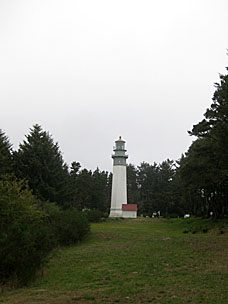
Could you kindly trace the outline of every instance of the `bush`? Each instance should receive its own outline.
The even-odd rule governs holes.
[[[81,212],[71,209],[73,210],[59,210],[59,212],[54,215],[52,213],[52,223],[55,235],[59,244],[64,246],[65,245],[71,245],[76,243],[80,241],[87,235],[90,230],[90,226],[88,222],[87,217]]]
[[[9,283],[16,286],[25,285],[34,278],[36,273],[47,261],[48,253],[55,247],[59,245],[70,245],[82,240],[85,235],[89,232],[90,228],[87,217],[81,212],[74,210],[61,210],[58,206],[53,203],[39,201],[30,191],[25,181],[19,181],[12,177],[5,177],[0,182],[0,284],[4,284]]]
[[[60,209],[60,207],[54,203],[46,202],[42,202],[42,210],[46,212],[48,216],[50,228],[51,232],[52,230],[53,241],[57,245],[71,245],[76,243],[80,241],[87,235],[90,230],[90,226],[87,217],[83,213],[74,209],[70,209],[64,210]]]
[[[22,285],[27,283],[32,279],[33,279],[37,271],[46,261],[47,256],[54,244],[50,240],[50,232],[47,217],[38,207],[39,202],[32,194],[25,181],[17,181],[15,178],[9,177],[0,180],[0,264],[0,282],[4,284],[10,281],[12,283],[16,285]]]
[[[89,222],[94,223],[100,222],[102,219],[102,218],[106,217],[106,213],[101,212],[100,210],[94,209],[87,209],[89,210],[85,210],[84,213],[88,219]]]

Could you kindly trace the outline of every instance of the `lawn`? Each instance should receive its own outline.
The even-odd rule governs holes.
[[[59,249],[54,252],[50,262],[40,275],[37,280],[28,287],[15,290],[7,290],[3,289],[0,298],[0,302],[10,304],[15,303],[19,304],[36,303],[46,304],[93,303],[177,303],[228,303],[228,234],[227,223],[223,222],[212,223],[208,220],[204,221],[199,219],[177,219],[173,220],[161,219],[109,220],[105,222],[92,225],[90,235],[87,240],[78,245],[72,247]]]

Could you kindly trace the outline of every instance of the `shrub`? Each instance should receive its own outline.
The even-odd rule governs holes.
[[[84,213],[88,219],[89,222],[93,223],[100,222],[106,215],[107,214],[100,211],[101,210],[93,209],[87,209],[89,210],[85,210]]]
[[[5,177],[0,182],[0,265],[0,282],[4,284],[10,281],[12,283],[18,285],[22,285],[27,283],[34,278],[36,272],[46,261],[47,255],[53,247],[53,244],[50,240],[50,231],[46,215],[38,207],[39,202],[32,194],[25,181],[19,181],[11,177]]]
[[[58,242],[61,245],[71,245],[76,243],[80,241],[87,235],[90,230],[90,226],[87,218],[83,213],[73,209],[68,209],[70,210],[60,210],[57,213],[50,215],[52,220],[52,226]]]
[[[190,232],[189,231],[188,229],[184,229],[183,232],[184,233],[186,234]]]
[[[81,240],[87,235],[90,230],[90,226],[87,217],[83,213],[74,209],[70,209],[64,210],[60,209],[60,207],[54,203],[48,202],[43,202],[41,208],[48,216],[49,225],[52,232],[53,241],[57,245],[71,245],[76,243]]]
[[[0,182],[0,284],[10,283],[12,285],[25,285],[34,278],[36,273],[47,261],[48,254],[52,249],[58,245],[70,245],[82,240],[85,235],[89,232],[90,228],[87,217],[81,212],[74,210],[61,210],[58,206],[53,203],[43,202],[39,201],[30,191],[25,181],[19,181],[12,177],[5,177]]]

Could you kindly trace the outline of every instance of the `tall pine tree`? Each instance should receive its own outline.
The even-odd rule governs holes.
[[[42,200],[46,200],[57,203],[63,206],[67,204],[69,191],[68,190],[69,176],[67,167],[63,160],[58,144],[54,142],[48,132],[42,130],[41,126],[36,124],[30,129],[30,133],[26,137],[22,144],[20,144],[18,151],[14,152],[15,168],[16,175],[20,178],[27,178],[30,187],[35,195]]]
[[[2,130],[0,128],[0,176],[5,174],[8,173],[12,173],[12,154],[11,145],[8,138]]]
[[[204,202],[203,209],[207,212],[213,211],[214,217],[223,217],[228,215],[228,160],[227,156],[228,152],[228,75],[220,75],[220,83],[215,84],[216,88],[210,108],[206,110],[205,117],[202,121],[195,125],[194,125],[190,134],[196,136],[197,139],[191,146],[182,165],[181,169],[183,180],[188,186],[188,190],[194,189],[190,191],[195,195],[197,191],[199,195]],[[196,175],[195,179],[190,180],[189,176],[190,176]],[[188,168],[188,174],[186,174],[186,168]]]

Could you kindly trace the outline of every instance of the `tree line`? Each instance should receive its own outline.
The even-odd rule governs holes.
[[[41,126],[36,124],[30,129],[30,133],[26,135],[26,139],[19,146],[18,151],[12,151],[10,142],[6,135],[1,130],[0,135],[0,175],[11,174],[15,175],[19,179],[26,179],[30,188],[35,196],[42,201],[47,201],[54,202],[63,209],[74,208],[79,210],[88,209],[97,209],[104,212],[108,212],[109,204],[110,180],[110,174],[104,171],[100,171],[98,168],[94,171],[82,169],[79,162],[73,161],[69,168],[64,161],[58,143],[55,143],[51,135],[47,132],[43,130]]]
[[[82,168],[79,162],[73,161],[69,168],[64,161],[59,146],[54,141],[50,134],[42,129],[41,125],[34,125],[17,151],[12,151],[10,142],[7,136],[2,132],[0,134],[0,145],[1,149],[0,160],[0,175],[12,174],[20,180],[25,179],[34,196],[38,199],[45,202],[53,202],[63,209],[73,208],[80,211],[85,210],[97,210],[102,213],[108,215],[110,208],[111,195],[112,173],[97,169],[93,171]],[[150,164],[143,161],[137,168],[132,164],[127,165],[127,176],[128,202],[137,203],[139,207],[139,214],[151,216],[154,211],[160,210],[163,215],[177,214],[181,214],[176,206],[178,200],[174,193],[177,189],[175,182],[176,168],[176,163],[168,159],[160,164]]]
[[[215,218],[228,217],[228,129],[228,75],[220,75],[220,82],[215,84],[215,90],[210,107],[206,111],[204,115],[204,119],[193,127],[189,134],[197,138],[192,144],[186,154],[180,159],[179,166],[179,172],[181,179],[184,200],[193,214],[209,216],[211,213]]]
[[[98,169],[93,171],[82,168],[78,161],[73,161],[69,167],[64,161],[59,146],[48,132],[43,130],[40,125],[35,124],[17,150],[13,150],[9,139],[5,133],[0,130],[0,258],[0,281],[4,283],[9,280],[29,281],[39,267],[46,261],[46,257],[49,251],[56,246],[73,244],[82,239],[89,231],[89,221],[99,220],[101,216],[108,216],[110,207],[111,195],[112,173]],[[127,181],[128,203],[138,203],[138,215],[152,216],[154,212],[160,211],[161,216],[172,217],[182,216],[186,213],[197,216],[223,218],[228,216],[228,75],[220,75],[220,82],[215,84],[215,90],[210,107],[205,112],[204,119],[194,126],[188,135],[196,137],[188,150],[179,160],[166,160],[159,164],[143,162],[138,166],[131,164],[127,165]]]
[[[204,115],[204,119],[193,127],[189,134],[196,138],[191,145],[186,153],[182,155],[180,159],[175,161],[167,159],[160,164],[143,162],[137,167],[132,164],[127,165],[128,202],[137,203],[139,208],[139,214],[151,216],[154,212],[159,210],[163,216],[181,216],[186,213],[198,216],[224,217],[228,215],[228,160],[227,156],[228,150],[228,75],[220,75],[220,82],[215,84],[215,90],[210,108],[207,109]],[[60,149],[49,133],[43,130],[41,126],[35,124],[17,151],[12,151],[10,141],[1,130],[0,135],[0,176],[10,172],[20,179],[26,179],[35,196],[40,200],[53,202],[65,209],[74,208],[78,210],[95,209],[108,214],[110,206],[111,194],[112,173],[102,171],[98,168],[94,171],[82,169],[79,162],[73,161],[69,167],[64,163]]]
[[[204,119],[197,124],[193,126],[191,131],[188,131],[189,135],[196,138],[192,143],[186,153],[182,155],[180,159],[176,161],[167,160],[159,164],[154,163],[153,165],[143,162],[140,166],[136,167],[132,165],[128,165],[128,196],[131,201],[138,202],[139,208],[139,212],[151,216],[153,211],[160,210],[164,216],[182,216],[186,213],[197,216],[220,218],[228,217],[228,75],[220,75],[220,82],[215,84],[215,90],[210,107],[206,111],[204,115]]]

